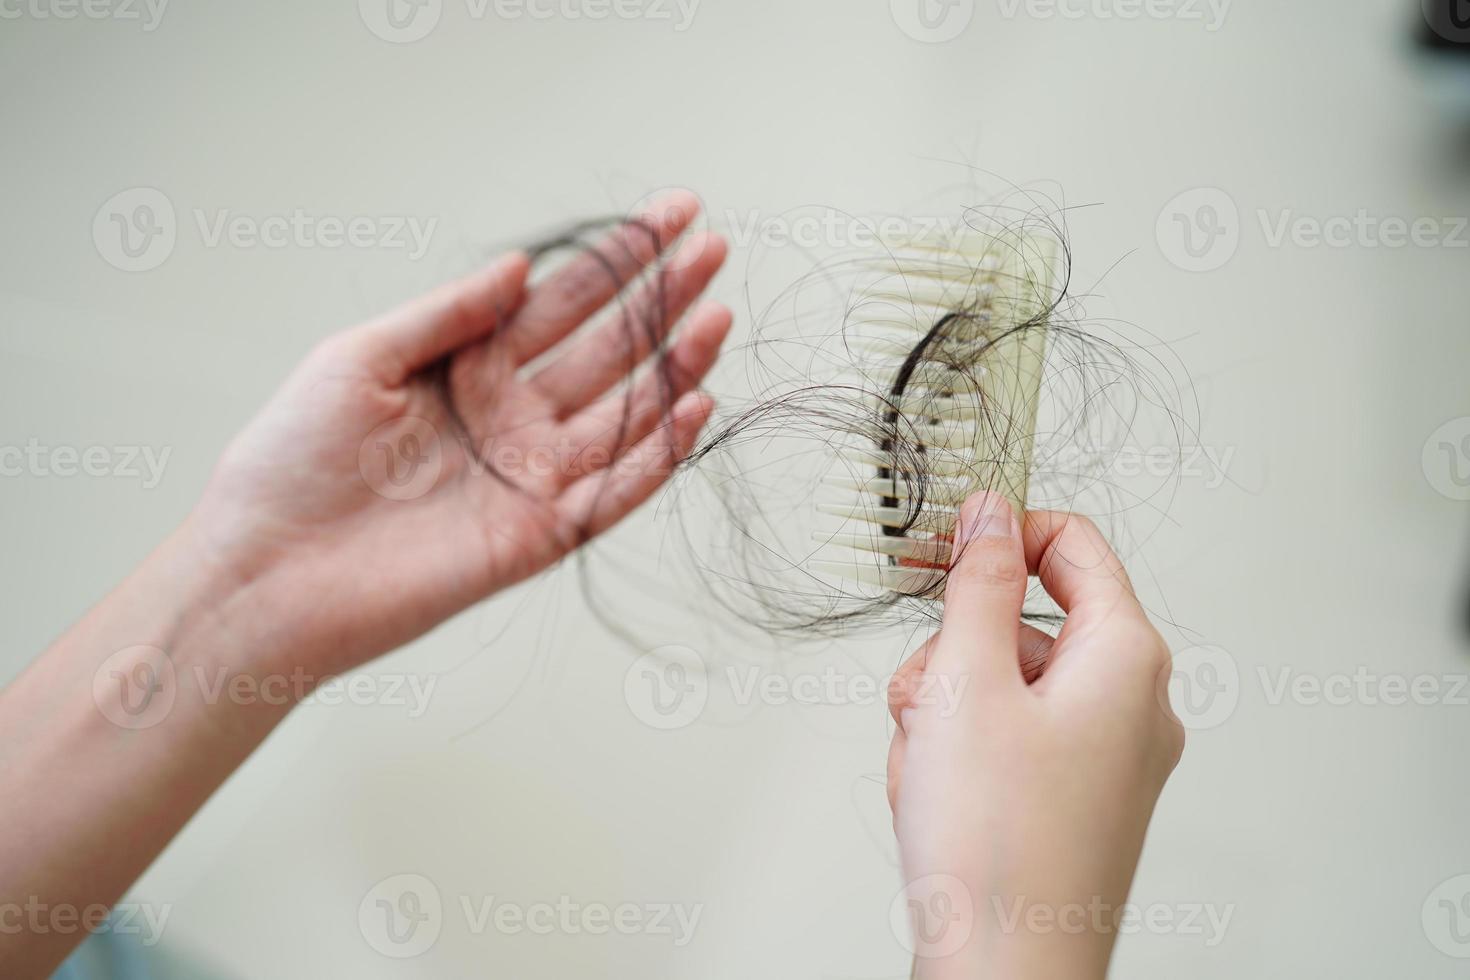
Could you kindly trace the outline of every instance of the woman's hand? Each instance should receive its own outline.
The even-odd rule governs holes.
[[[1117,928],[1156,799],[1182,753],[1184,735],[1161,690],[1170,652],[1139,606],[1123,567],[1091,522],[1059,513],[1028,513],[1024,533],[1003,497],[979,494],[965,503],[940,629],[904,664],[890,687],[890,705],[898,726],[888,760],[888,789],[902,856],[920,978],[1080,979],[1104,977]],[[1029,569],[1068,615],[1056,640],[1019,622]]]
[[[609,306],[619,286],[653,263],[695,216],[697,200],[679,194],[527,290],[528,260],[519,254],[318,346],[228,450],[194,514],[127,579],[0,693],[0,798],[10,800],[0,851],[0,904],[43,908],[72,920],[115,901],[217,787],[315,684],[410,640],[471,603],[543,569],[625,515],[655,491],[692,445],[712,406],[697,390],[731,324],[727,310],[708,304],[690,313],[663,361],[649,357],[722,265],[725,245],[711,236],[694,236],[620,307]],[[83,934],[74,929],[0,930],[0,976],[47,977]]]
[[[270,647],[282,661],[260,665],[269,669],[299,668],[320,676],[348,669],[406,642],[450,615],[551,565],[579,544],[611,526],[650,495],[689,451],[712,406],[695,388],[713,363],[732,320],[727,309],[707,302],[690,314],[660,371],[648,356],[709,283],[726,255],[722,240],[703,234],[688,237],[660,274],[579,334],[580,328],[682,233],[698,209],[697,198],[683,193],[664,199],[647,217],[613,231],[606,240],[525,293],[528,259],[516,253],[370,323],[330,338],[313,352],[225,454],[187,530],[241,587],[237,622],[264,616],[285,626]],[[630,389],[619,387],[639,365],[647,365]]]

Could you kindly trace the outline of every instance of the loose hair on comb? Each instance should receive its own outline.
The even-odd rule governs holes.
[[[1072,287],[1072,255],[1062,209],[1028,194],[1020,206],[1005,203],[961,208],[950,221],[884,221],[858,246],[834,248],[752,313],[750,339],[724,358],[744,367],[750,394],[720,398],[720,412],[660,504],[687,603],[718,603],[730,620],[763,634],[836,635],[861,625],[905,625],[937,619],[950,564],[955,513],[966,496],[983,489],[1001,493],[1017,508],[1063,509],[1105,519],[1128,506],[1110,478],[1110,459],[1142,414],[1159,414],[1177,428],[1184,418],[1164,360],[1149,345],[1104,335],[1103,324],[1089,322]],[[629,281],[617,280],[632,240],[657,251],[666,247],[646,216],[585,220],[533,243],[528,250],[540,266],[565,253],[591,255],[619,289],[618,321],[631,359],[650,351],[647,366],[670,406],[680,378],[668,352],[667,271],[658,260]],[[636,280],[660,300],[638,308],[621,301]],[[596,609],[606,625],[623,634],[623,618]],[[1052,611],[1038,607],[1027,618],[1053,621]],[[596,591],[584,563],[583,587]]]

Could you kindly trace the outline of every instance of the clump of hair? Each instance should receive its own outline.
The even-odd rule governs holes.
[[[1089,321],[1072,281],[1072,257],[1062,209],[1028,196],[1020,207],[1004,204],[959,209],[948,223],[885,218],[823,255],[800,256],[809,263],[760,308],[750,303],[750,339],[724,356],[745,370],[742,392],[720,398],[720,411],[660,505],[660,518],[673,536],[686,601],[718,604],[733,622],[767,634],[834,635],[860,625],[905,625],[937,619],[949,565],[946,517],[958,505],[954,495],[991,488],[1031,507],[1082,512],[1102,522],[1136,505],[1113,478],[1111,461],[1140,417],[1161,418],[1177,429],[1183,418],[1167,367],[1148,343],[1129,340],[1120,326]],[[900,587],[870,584],[822,571],[832,523],[821,502],[834,478],[868,483],[861,496],[887,515],[875,534],[912,541],[916,557],[884,556]],[[921,242],[951,265],[965,252],[944,247],[944,241],[984,242],[969,276],[977,285],[1006,269],[999,297],[961,288],[949,308],[918,301],[933,286],[933,270],[894,243]],[[599,254],[618,225],[655,235],[642,218],[607,218],[577,223],[530,246],[538,264],[568,252]],[[640,315],[619,306],[629,349],[647,345],[666,392],[674,390],[664,303]],[[1039,394],[1024,405],[1002,396],[994,372],[1025,349],[1038,354]],[[979,451],[935,444],[933,423],[958,405],[983,435]],[[625,617],[600,609],[585,564],[583,582],[608,627],[627,635]],[[658,287],[667,273],[656,261],[639,278]],[[870,326],[887,318],[904,327],[875,339]],[[946,268],[945,278],[963,283],[966,271]],[[1048,620],[1051,610],[1039,606],[1028,618]],[[623,263],[601,262],[609,276]]]
[[[1144,403],[1177,417],[1151,363],[1088,324],[1079,298],[1071,294],[1071,254],[1061,219],[1051,209],[989,207],[965,209],[946,231],[927,224],[910,239],[932,246],[946,264],[963,261],[955,239],[979,240],[975,268],[945,271],[951,282],[994,280],[998,268],[1010,270],[995,297],[959,289],[955,306],[919,302],[936,277],[931,263],[896,251],[892,232],[818,263],[760,312],[744,353],[755,396],[719,419],[687,464],[704,478],[683,484],[677,516],[700,586],[740,620],[768,632],[834,634],[859,625],[904,625],[938,618],[950,560],[949,528],[959,501],[975,491],[992,490],[1034,507],[1111,514],[1121,509],[1108,479],[1108,446],[1117,445]],[[874,582],[837,575],[822,555],[837,534],[821,502],[833,483],[847,484],[877,518],[839,520],[839,529],[908,539],[879,565],[857,568]],[[935,443],[936,424],[957,409],[974,418],[979,446]],[[1045,347],[1038,397],[1009,397],[1024,380],[1002,374]],[[909,346],[872,358],[871,322],[900,319]],[[709,526],[706,491],[724,520]],[[1031,618],[1052,618],[1041,608]],[[913,387],[927,374],[928,388]]]

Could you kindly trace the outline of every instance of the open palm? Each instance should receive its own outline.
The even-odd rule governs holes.
[[[727,309],[707,302],[691,313],[665,358],[650,358],[674,323],[691,307],[724,260],[724,243],[709,234],[688,235],[671,257],[659,258],[694,218],[698,205],[692,194],[666,197],[644,218],[624,225],[528,290],[526,256],[515,253],[376,320],[328,339],[309,356],[223,457],[192,523],[235,575],[249,583],[250,610],[296,626],[282,644],[299,663],[305,650],[324,674],[350,668],[415,637],[455,612],[552,564],[582,542],[616,523],[657,489],[691,448],[713,405],[696,387],[712,365],[732,320]],[[628,296],[618,297],[620,286],[657,261],[660,268]]]

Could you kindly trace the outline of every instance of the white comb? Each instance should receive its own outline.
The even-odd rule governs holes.
[[[828,499],[816,502],[817,513],[834,519],[813,537],[832,552],[805,565],[810,571],[910,596],[930,596],[945,578],[959,506],[970,494],[985,488],[1004,494],[1018,516],[1024,510],[1045,353],[1045,323],[1038,319],[1053,299],[1055,241],[1011,234],[998,237],[969,232],[885,243],[889,253],[861,265],[873,277],[853,306],[852,319],[861,332],[844,338],[844,351],[856,360],[842,383],[869,393],[863,409],[873,417],[868,431],[851,432],[851,441],[833,446],[834,465],[821,482]]]

